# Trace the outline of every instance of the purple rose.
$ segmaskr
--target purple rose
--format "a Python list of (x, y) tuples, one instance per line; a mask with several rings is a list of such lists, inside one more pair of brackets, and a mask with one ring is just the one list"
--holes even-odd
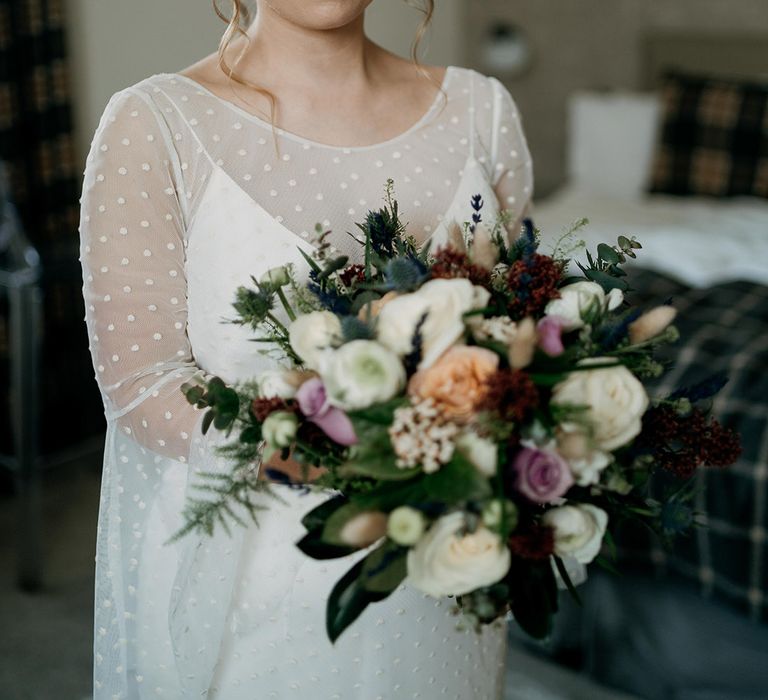
[(339, 444), (347, 446), (356, 444), (357, 438), (351, 421), (345, 412), (338, 408), (331, 406), (328, 402), (325, 388), (321, 379), (314, 377), (304, 382), (297, 391), (296, 397), (302, 414), (311, 422), (317, 425), (330, 439)]
[(537, 326), (540, 348), (548, 355), (552, 357), (560, 356), (564, 351), (561, 335), (566, 322), (558, 316), (547, 316), (540, 320)]
[(516, 475), (515, 488), (530, 500), (536, 503), (550, 503), (564, 495), (574, 482), (572, 474), (566, 461), (557, 452), (526, 447), (519, 452), (513, 463), (513, 469)]

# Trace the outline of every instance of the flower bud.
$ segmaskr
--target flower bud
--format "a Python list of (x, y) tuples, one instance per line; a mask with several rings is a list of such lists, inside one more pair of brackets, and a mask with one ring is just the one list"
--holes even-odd
[(361, 512), (354, 516), (344, 524), (339, 533), (339, 539), (344, 543), (350, 546), (357, 547), (366, 547), (375, 542), (385, 535), (387, 526), (387, 515), (378, 511)]
[(661, 334), (671, 323), (674, 319), (677, 312), (675, 308), (669, 305), (665, 305), (654, 308), (640, 316), (639, 318), (629, 325), (629, 336), (631, 344), (637, 344), (653, 338)]
[(475, 228), (472, 245), (470, 251), (470, 257), (473, 263), (489, 271), (494, 268), (499, 259), (499, 250), (492, 238), (491, 232), (482, 223), (478, 223)]
[(416, 544), (422, 536), (425, 530), (425, 518), (421, 512), (409, 506), (401, 506), (391, 512), (387, 524), (387, 534), (391, 540), (400, 545), (405, 546), (411, 546)]
[(486, 504), (482, 512), (482, 520), (484, 525), (490, 529), (494, 530), (500, 527), (505, 517), (508, 531), (513, 531), (517, 526), (519, 514), (517, 506), (512, 501), (495, 499)]
[(271, 269), (262, 275), (259, 281), (260, 285), (270, 285), (275, 288), (283, 287), (289, 284), (290, 280), (289, 274), (286, 266), (279, 266)]
[(295, 414), (287, 411), (278, 411), (271, 414), (267, 417), (262, 425), (262, 435), (267, 445), (267, 447), (274, 451), (289, 447), (295, 439), (298, 427), (298, 420)]
[(447, 234), (447, 246), (459, 252), (464, 253), (466, 252), (466, 244), (462, 230), (458, 223), (454, 220), (449, 224)]
[(535, 321), (531, 317), (527, 317), (519, 322), (517, 334), (510, 344), (509, 349), (508, 357), (510, 365), (513, 369), (522, 369), (528, 366), (532, 361), (538, 338)]

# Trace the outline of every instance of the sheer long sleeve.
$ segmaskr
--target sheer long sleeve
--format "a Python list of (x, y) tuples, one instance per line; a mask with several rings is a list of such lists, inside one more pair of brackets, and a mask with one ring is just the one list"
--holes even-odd
[(511, 235), (517, 235), (524, 217), (531, 216), (532, 210), (531, 202), (533, 191), (533, 170), (532, 161), (523, 129), (521, 116), (511, 95), (505, 86), (495, 78), (490, 78), (494, 88), (494, 119), (491, 136), (491, 160), (494, 166), (492, 183), (501, 207), (510, 210), (513, 215), (513, 222), (509, 229)]
[(187, 315), (185, 265), (185, 235), (186, 205), (181, 163), (173, 145), (173, 138), (159, 110), (144, 93), (129, 88), (114, 95), (106, 108), (92, 143), (86, 166), (81, 205), (80, 246), (87, 329), (96, 378), (102, 394), (107, 420), (116, 420), (120, 430), (130, 435), (140, 444), (164, 456), (186, 461), (202, 412), (188, 404), (179, 387), (197, 372), (186, 331)]

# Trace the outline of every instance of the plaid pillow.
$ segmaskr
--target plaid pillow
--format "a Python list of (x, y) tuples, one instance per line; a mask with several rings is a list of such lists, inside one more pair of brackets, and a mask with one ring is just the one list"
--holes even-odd
[(652, 173), (651, 192), (678, 195), (702, 195), (720, 197), (748, 195), (768, 198), (768, 83), (747, 82), (670, 73), (665, 78), (662, 92), (663, 124)]

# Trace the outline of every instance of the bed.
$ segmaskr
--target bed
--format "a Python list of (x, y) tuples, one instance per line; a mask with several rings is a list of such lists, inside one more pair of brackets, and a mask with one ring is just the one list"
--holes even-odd
[[(587, 217), (590, 223), (575, 234), (593, 251), (599, 242), (614, 243), (618, 235), (635, 236), (644, 247), (628, 266), (634, 299), (650, 306), (671, 299), (679, 311), (677, 323), (683, 338), (674, 349), (675, 367), (658, 382), (658, 389), (695, 382), (721, 370), (731, 378), (713, 407), (722, 422), (741, 431), (745, 449), (738, 463), (729, 471), (702, 470), (695, 504), (708, 526), (678, 540), (670, 553), (648, 538), (627, 540), (622, 556), (635, 573), (620, 580), (599, 575), (585, 589), (585, 607), (566, 614), (553, 646), (556, 651), (580, 658), (584, 669), (601, 682), (645, 697), (728, 700), (764, 697), (768, 682), (768, 501), (768, 196), (713, 197), (647, 194), (664, 116), (661, 97), (656, 88), (669, 70), (749, 81), (755, 85), (768, 85), (768, 36), (689, 35), (667, 34), (646, 37), (643, 91), (575, 94), (569, 106), (568, 182), (558, 192), (535, 206), (535, 220), (547, 252), (576, 219)], [(768, 108), (763, 128), (768, 132)]]

